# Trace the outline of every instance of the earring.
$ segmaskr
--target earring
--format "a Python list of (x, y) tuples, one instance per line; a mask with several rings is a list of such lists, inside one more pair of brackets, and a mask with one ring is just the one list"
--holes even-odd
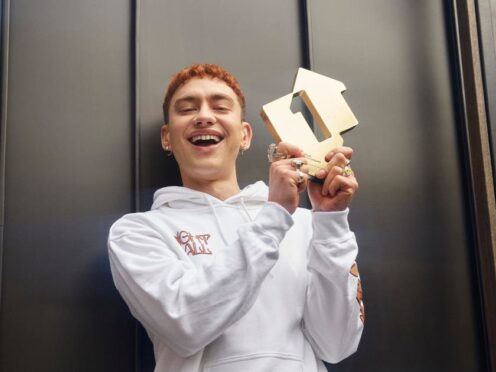
[(164, 149), (167, 153), (168, 151), (167, 156), (169, 156), (169, 157), (173, 155), (173, 153), (169, 146), (165, 146), (165, 149)]

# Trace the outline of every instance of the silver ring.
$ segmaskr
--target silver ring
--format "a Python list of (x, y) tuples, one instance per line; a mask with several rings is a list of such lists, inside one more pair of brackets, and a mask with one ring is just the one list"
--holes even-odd
[(305, 163), (304, 161), (297, 159), (292, 159), (291, 161), (291, 165), (297, 170), (299, 170)]
[(303, 183), (305, 178), (304, 179), (304, 174), (301, 170), (297, 169), (298, 178), (296, 182), (298, 184), (299, 184)]
[(269, 145), (267, 154), (269, 163), (270, 163), (274, 162), (278, 160), (284, 159), (286, 158), (286, 154), (278, 152), (277, 145), (273, 143)]

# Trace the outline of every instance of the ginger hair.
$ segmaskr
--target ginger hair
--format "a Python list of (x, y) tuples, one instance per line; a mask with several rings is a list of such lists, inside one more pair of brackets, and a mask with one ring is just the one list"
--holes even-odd
[(163, 104), (163, 111), (164, 121), (167, 125), (169, 121), (169, 110), (172, 98), (177, 89), (191, 80), (197, 78), (203, 78), (218, 79), (224, 82), (233, 90), (237, 97), (242, 110), (242, 119), (244, 119), (245, 113), (245, 98), (238, 81), (233, 75), (222, 67), (216, 64), (194, 64), (183, 69), (171, 77), (168, 85)]

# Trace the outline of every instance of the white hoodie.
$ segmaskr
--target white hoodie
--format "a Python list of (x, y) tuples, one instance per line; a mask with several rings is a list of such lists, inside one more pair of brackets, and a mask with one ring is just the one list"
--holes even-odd
[(157, 372), (191, 372), (198, 371), (221, 372), (302, 372), (326, 371), (322, 359), (334, 364), (357, 350), (363, 327), (357, 295), (358, 278), (349, 273), (358, 252), (354, 235), (348, 228), (347, 212), (313, 212), (299, 208), (292, 216), (278, 204), (267, 202), (268, 187), (259, 181), (224, 202), (208, 194), (181, 187), (167, 187), (156, 191), (151, 211), (125, 215), (112, 226), (109, 237), (109, 256), (115, 284), (133, 314), (145, 327), (154, 345)]

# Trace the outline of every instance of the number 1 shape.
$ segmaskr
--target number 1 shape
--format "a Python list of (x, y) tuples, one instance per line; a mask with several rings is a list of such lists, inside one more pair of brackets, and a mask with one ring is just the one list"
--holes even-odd
[[(333, 148), (343, 145), (342, 133), (349, 130), (359, 123), (341, 94), (347, 89), (343, 83), (325, 76), (299, 67), (295, 80), (292, 93), (286, 95), (263, 106), (261, 115), (274, 139), (278, 142), (283, 141), (294, 144), (303, 149), (309, 162), (309, 175), (314, 176), (318, 169), (325, 167), (325, 155)], [(325, 139), (319, 142), (301, 112), (293, 113), (290, 108), (292, 100), (296, 95), (300, 95), (317, 123)]]

